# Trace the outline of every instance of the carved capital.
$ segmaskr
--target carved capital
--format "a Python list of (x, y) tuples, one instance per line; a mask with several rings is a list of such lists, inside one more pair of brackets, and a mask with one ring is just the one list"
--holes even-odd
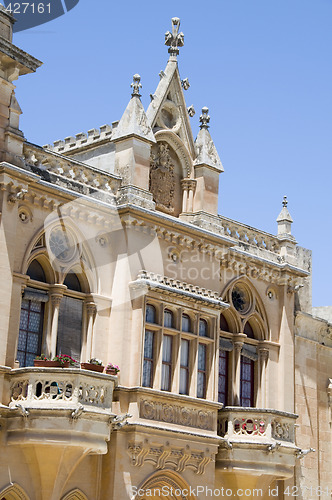
[(96, 313), (97, 309), (95, 303), (93, 301), (89, 300), (90, 301), (85, 302), (85, 306), (88, 317), (94, 317)]
[(259, 358), (262, 362), (266, 363), (269, 357), (269, 350), (266, 348), (259, 348), (258, 353), (259, 351)]

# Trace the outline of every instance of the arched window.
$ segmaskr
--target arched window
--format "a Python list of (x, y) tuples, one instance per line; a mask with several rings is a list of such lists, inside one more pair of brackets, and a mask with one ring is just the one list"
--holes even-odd
[(68, 273), (64, 281), (64, 285), (68, 286), (67, 287), (67, 289), (80, 292), (82, 291), (80, 282), (76, 274), (71, 272), (69, 273)]
[(229, 332), (230, 331), (228, 323), (224, 315), (222, 313), (220, 316), (220, 329), (223, 331)]
[(185, 314), (183, 314), (182, 317), (182, 331), (185, 332), (191, 332), (191, 321), (189, 315)]
[[(19, 333), (16, 359), (19, 361), (20, 367), (33, 366), (35, 357), (41, 354), (41, 349), (43, 332), (44, 312), (44, 308), (45, 304), (48, 300), (47, 292), (34, 287), (27, 287), (24, 291), (21, 307)], [(31, 279), (42, 284), (46, 282), (44, 269), (38, 261), (34, 259), (31, 263), (27, 271), (27, 273)]]
[(147, 304), (146, 307), (146, 322), (151, 323), (156, 323), (156, 310), (154, 306), (150, 304)]
[(199, 322), (199, 336), (205, 337), (208, 336), (208, 325), (206, 320), (204, 319), (200, 319)]
[(174, 324), (174, 321), (173, 312), (167, 309), (165, 309), (164, 312), (164, 326), (169, 328), (173, 328)]
[(250, 321), (247, 321), (244, 328), (244, 333), (248, 336), (246, 337), (254, 339), (255, 337), (254, 332), (249, 322)]

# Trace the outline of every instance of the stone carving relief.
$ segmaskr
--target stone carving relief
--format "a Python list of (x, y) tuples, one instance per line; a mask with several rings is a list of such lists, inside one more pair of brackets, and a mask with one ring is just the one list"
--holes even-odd
[(174, 199), (175, 185), (174, 164), (170, 154), (169, 147), (165, 142), (158, 143), (156, 154), (152, 151), (150, 167), (150, 190), (156, 203), (156, 208), (170, 214), (174, 214), (174, 207), (173, 203)]
[(146, 439), (140, 442), (129, 441), (127, 450), (131, 461), (131, 465), (135, 467), (141, 467), (146, 462), (152, 463), (157, 470), (162, 470), (166, 468), (171, 468), (177, 472), (181, 472), (188, 468), (192, 470), (198, 475), (204, 474), (206, 467), (209, 463), (214, 461), (214, 454), (207, 448), (205, 451), (191, 450), (188, 444), (185, 448), (172, 447), (168, 441), (165, 445), (156, 445), (151, 443)]
[(180, 425), (187, 427), (193, 427), (205, 430), (214, 430), (214, 414), (210, 411), (204, 411), (193, 408), (190, 408), (178, 405), (173, 405), (151, 400), (140, 400), (139, 415), (141, 418)]

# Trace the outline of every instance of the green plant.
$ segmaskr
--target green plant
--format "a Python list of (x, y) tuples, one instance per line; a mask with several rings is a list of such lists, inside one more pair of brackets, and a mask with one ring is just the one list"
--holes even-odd
[(101, 366), (102, 365), (102, 361), (96, 358), (91, 358), (88, 362), (91, 364), (97, 365)]
[(116, 372), (114, 373), (118, 373), (120, 370), (120, 369), (118, 365), (111, 364), (113, 363), (108, 363), (106, 367), (106, 371), (109, 370), (113, 370)]
[(45, 356), (42, 352), (41, 355), (35, 357), (34, 359), (38, 360), (42, 360), (45, 361), (50, 360), (50, 358)]
[(59, 363), (64, 364), (68, 362), (69, 362), (70, 365), (74, 365), (74, 364), (78, 363), (78, 361), (74, 359), (70, 356), (65, 354), (59, 354), (61, 355), (57, 355), (51, 360), (61, 362)]

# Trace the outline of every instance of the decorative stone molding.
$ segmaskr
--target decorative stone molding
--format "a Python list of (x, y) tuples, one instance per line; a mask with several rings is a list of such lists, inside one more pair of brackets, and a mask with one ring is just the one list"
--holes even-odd
[(195, 408), (166, 403), (149, 399), (142, 399), (139, 403), (139, 414), (140, 418), (175, 424), (181, 426), (197, 428), (204, 430), (209, 430), (213, 431), (214, 427), (214, 413), (211, 411), (205, 411)]
[(227, 304), (222, 300), (217, 292), (196, 286), (197, 285), (190, 284), (171, 278), (166, 277), (152, 272), (148, 272), (144, 270), (139, 273), (136, 280), (130, 283), (131, 288), (135, 289), (141, 286), (155, 287), (161, 289), (167, 293), (176, 293), (193, 300), (202, 300), (214, 306), (228, 308), (230, 304)]
[(329, 381), (327, 389), (328, 399), (329, 410), (330, 416), (330, 426), (332, 426), (332, 378), (330, 378)]
[(131, 461), (131, 465), (135, 467), (142, 467), (145, 462), (152, 463), (156, 469), (162, 470), (166, 468), (166, 467), (171, 468), (178, 472), (182, 472), (187, 469), (191, 469), (198, 475), (203, 475), (208, 464), (214, 461), (214, 455), (208, 448), (204, 451), (191, 450), (190, 446), (188, 445), (184, 448), (174, 447), (167, 441), (166, 446), (150, 444), (147, 439), (140, 442), (133, 441), (129, 442), (127, 450)]

